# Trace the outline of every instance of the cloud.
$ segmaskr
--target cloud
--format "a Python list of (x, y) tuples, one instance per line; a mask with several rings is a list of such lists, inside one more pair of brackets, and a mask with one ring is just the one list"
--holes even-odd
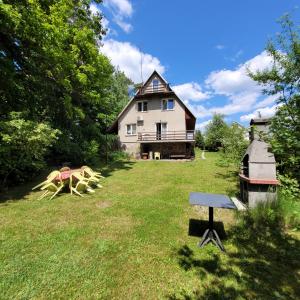
[(120, 15), (129, 17), (131, 16), (133, 12), (133, 8), (131, 2), (127, 0), (104, 0), (103, 4), (111, 10)]
[(222, 50), (226, 47), (224, 46), (225, 45), (219, 44), (215, 46), (215, 49), (220, 50)]
[(104, 0), (103, 5), (110, 11), (113, 16), (113, 21), (121, 28), (127, 33), (131, 32), (133, 28), (131, 24), (126, 21), (126, 19), (131, 17), (133, 13), (133, 8), (131, 2), (128, 0)]
[(258, 102), (255, 106), (255, 108), (262, 108), (269, 105), (274, 103), (278, 98), (278, 96), (276, 95), (272, 95), (267, 97), (263, 100)]
[(210, 73), (205, 81), (205, 86), (207, 90), (203, 93), (211, 95), (211, 101), (213, 101), (214, 97), (221, 96), (227, 98), (228, 102), (222, 106), (214, 106), (207, 108), (200, 106), (194, 105), (193, 108), (199, 118), (218, 113), (228, 115), (250, 111), (254, 108), (258, 107), (262, 107), (272, 104), (276, 97), (268, 97), (261, 102), (257, 103), (261, 96), (261, 87), (248, 76), (248, 70), (254, 71), (266, 69), (271, 66), (272, 60), (265, 50), (263, 52), (232, 70), (228, 69), (214, 71)]
[(209, 120), (199, 123), (196, 124), (196, 129), (203, 131), (204, 131), (206, 127), (211, 121), (212, 120)]
[(100, 15), (101, 12), (97, 5), (95, 4), (97, 3), (91, 3), (90, 6), (90, 10), (93, 15), (95, 15), (99, 13)]
[(192, 82), (188, 83), (182, 84), (181, 85), (177, 85), (172, 87), (176, 94), (185, 102), (190, 101), (201, 101), (210, 97), (209, 94), (210, 93), (203, 92), (201, 87), (198, 83)]
[(265, 118), (272, 117), (275, 113), (278, 106), (279, 105), (274, 105), (270, 107), (266, 107), (258, 109), (257, 109), (251, 113), (250, 114), (242, 115), (240, 118), (241, 121), (244, 122), (250, 121), (251, 119), (256, 118), (258, 118), (260, 114), (262, 118)]
[(208, 88), (213, 89), (214, 93), (227, 96), (232, 96), (249, 92), (250, 93), (257, 92), (255, 93), (260, 93), (261, 89), (248, 75), (248, 68), (252, 71), (262, 70), (271, 65), (272, 59), (265, 50), (263, 52), (251, 59), (240, 65), (234, 70), (220, 70), (211, 72), (205, 82)]
[(165, 72), (165, 68), (158, 59), (150, 54), (141, 52), (137, 47), (128, 42), (120, 42), (112, 39), (108, 39), (103, 41), (103, 45), (100, 49), (100, 51), (109, 57), (112, 63), (115, 67), (119, 67), (128, 77), (136, 83), (141, 82), (140, 66), (142, 58), (143, 74), (144, 81), (155, 70), (162, 74)]
[(226, 57), (224, 58), (233, 62), (237, 61), (241, 56), (244, 52), (243, 50), (241, 50), (237, 51), (232, 57)]
[(189, 107), (194, 115), (198, 118), (204, 118), (212, 115), (213, 114), (210, 110), (206, 108), (202, 105), (195, 105), (189, 103), (189, 102), (187, 103), (186, 103)]
[(124, 32), (129, 33), (132, 31), (133, 27), (131, 24), (126, 22), (121, 19), (116, 18), (116, 19), (113, 20), (117, 23), (115, 24), (119, 25), (122, 28)]

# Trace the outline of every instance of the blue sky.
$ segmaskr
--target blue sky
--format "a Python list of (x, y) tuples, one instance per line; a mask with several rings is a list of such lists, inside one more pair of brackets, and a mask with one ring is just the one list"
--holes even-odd
[(129, 77), (135, 82), (141, 82), (140, 65), (141, 58), (143, 62), (143, 81), (155, 69), (162, 74), (197, 117), (197, 127), (203, 129), (215, 112), (225, 114), (228, 122), (236, 121), (248, 126), (251, 118), (256, 116), (258, 111), (264, 116), (271, 116), (276, 109), (275, 98), (261, 95), (261, 90), (246, 74), (246, 66), (253, 70), (266, 68), (270, 63), (270, 59), (264, 51), (267, 41), (280, 31), (280, 27), (276, 20), (285, 13), (291, 12), (294, 20), (299, 20), (300, 12), (297, 6), (299, 2), (294, 0), (251, 0), (246, 1), (228, 0), (211, 0), (207, 1), (193, 0), (180, 1), (173, 0), (104, 0), (102, 5), (91, 5), (92, 12), (101, 11), (105, 17), (105, 25), (108, 31), (100, 51), (106, 54), (111, 60), (114, 65), (119, 67)]

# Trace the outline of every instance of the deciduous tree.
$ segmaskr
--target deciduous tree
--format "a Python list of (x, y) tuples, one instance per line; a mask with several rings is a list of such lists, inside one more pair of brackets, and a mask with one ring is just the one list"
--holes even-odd
[(268, 43), (267, 50), (268, 54), (273, 58), (273, 64), (271, 69), (267, 69), (260, 72), (249, 72), (250, 77), (264, 87), (263, 92), (268, 95), (277, 95), (277, 100), (278, 108), (276, 113), (272, 120), (271, 129), (270, 141), (272, 149), (275, 154), (277, 161), (280, 165), (280, 170), (288, 175), (300, 180), (300, 87), (300, 44), (299, 25), (296, 27), (288, 15), (281, 18), (282, 31), (275, 40)]

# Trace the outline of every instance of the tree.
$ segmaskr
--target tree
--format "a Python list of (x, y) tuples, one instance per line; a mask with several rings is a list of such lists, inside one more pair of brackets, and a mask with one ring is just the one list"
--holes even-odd
[(205, 146), (204, 142), (204, 138), (200, 130), (196, 130), (195, 135), (195, 146), (201, 149), (203, 149)]
[(222, 140), (222, 155), (221, 159), (227, 164), (233, 164), (237, 167), (239, 167), (242, 158), (244, 154), (249, 143), (246, 137), (247, 131), (244, 127), (234, 121), (225, 131)]
[(276, 95), (278, 107), (275, 115), (272, 120), (269, 139), (273, 151), (279, 164), (280, 171), (299, 180), (300, 180), (300, 84), (300, 42), (299, 27), (295, 26), (288, 15), (281, 18), (282, 31), (278, 36), (276, 40), (268, 43), (266, 50), (273, 60), (273, 64), (271, 68), (258, 72), (249, 72), (250, 77), (263, 86), (263, 93), (270, 95)]
[(125, 75), (115, 71), (108, 58), (101, 53), (101, 40), (105, 32), (102, 26), (102, 14), (91, 14), (90, 7), (92, 0), (2, 0), (0, 4), (0, 98), (0, 116), (2, 121), (9, 121), (11, 112), (22, 112), (25, 121), (35, 122), (37, 124), (48, 124), (53, 129), (58, 129), (61, 133), (57, 142), (52, 150), (52, 157), (56, 162), (69, 161), (79, 164), (85, 161), (86, 157), (96, 156), (109, 120), (113, 119), (120, 109), (127, 96), (126, 81)]
[(211, 150), (216, 151), (221, 147), (223, 146), (223, 139), (224, 133), (227, 129), (228, 127), (224, 120), (224, 116), (220, 114), (214, 114), (214, 115), (211, 121), (206, 127), (205, 140), (205, 144), (207, 148)]

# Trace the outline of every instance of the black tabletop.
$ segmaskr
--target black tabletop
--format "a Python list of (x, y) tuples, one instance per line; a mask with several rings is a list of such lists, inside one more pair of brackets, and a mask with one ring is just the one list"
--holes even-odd
[(232, 209), (236, 209), (236, 206), (228, 196), (220, 194), (214, 194), (195, 192), (191, 192), (189, 197), (189, 201), (191, 205), (195, 205), (212, 207), (223, 208)]

